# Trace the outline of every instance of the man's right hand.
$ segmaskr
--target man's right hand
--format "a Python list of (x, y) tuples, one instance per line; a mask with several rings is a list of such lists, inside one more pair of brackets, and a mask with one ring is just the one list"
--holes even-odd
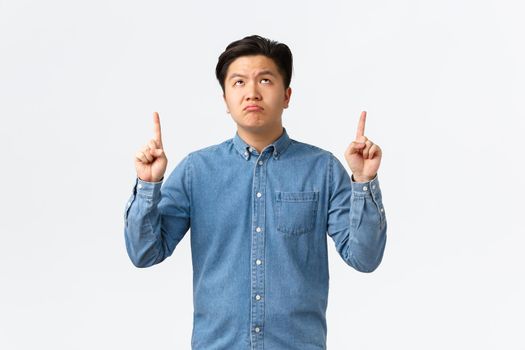
[(162, 143), (160, 121), (158, 113), (155, 111), (153, 116), (154, 122), (154, 138), (149, 141), (135, 156), (135, 164), (138, 178), (147, 182), (158, 182), (163, 178), (167, 165), (167, 158), (164, 152)]

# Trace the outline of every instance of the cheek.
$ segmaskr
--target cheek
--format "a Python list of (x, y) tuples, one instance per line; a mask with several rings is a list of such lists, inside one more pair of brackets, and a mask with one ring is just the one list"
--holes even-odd
[(226, 100), (230, 105), (238, 103), (239, 99), (241, 99), (241, 97), (239, 93), (237, 92), (230, 92)]
[(285, 98), (284, 94), (279, 95), (276, 95), (272, 96), (272, 105), (276, 107), (276, 108), (280, 108), (280, 107), (284, 106), (285, 102), (284, 103), (285, 99)]

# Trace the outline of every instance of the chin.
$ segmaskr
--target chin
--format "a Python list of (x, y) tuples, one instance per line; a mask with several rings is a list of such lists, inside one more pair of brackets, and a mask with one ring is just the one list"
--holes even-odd
[(268, 121), (263, 118), (259, 116), (253, 116), (247, 115), (249, 116), (244, 116), (237, 124), (241, 125), (246, 128), (254, 128), (267, 127), (268, 125)]
[(273, 129), (278, 127), (278, 123), (276, 120), (273, 124), (263, 116), (256, 114), (248, 113), (250, 114), (245, 115), (240, 118), (235, 118), (234, 120), (238, 127), (248, 132), (255, 133), (262, 133), (267, 132)]

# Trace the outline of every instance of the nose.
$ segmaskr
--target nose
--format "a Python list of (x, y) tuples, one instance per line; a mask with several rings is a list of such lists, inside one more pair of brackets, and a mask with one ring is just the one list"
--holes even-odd
[(249, 83), (247, 87), (246, 98), (248, 100), (260, 100), (261, 98), (261, 96), (258, 90), (257, 85), (258, 84), (252, 83), (250, 85)]

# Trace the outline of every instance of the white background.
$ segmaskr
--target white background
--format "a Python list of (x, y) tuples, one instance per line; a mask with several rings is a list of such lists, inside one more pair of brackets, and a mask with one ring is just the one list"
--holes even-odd
[(525, 349), (523, 334), (525, 315), (523, 180), (525, 65), (523, 6), (520, 1), (296, 1), (139, 2), (135, 1), (0, 1), (0, 185), (0, 349), (189, 349), (192, 325), (192, 271), (188, 233), (171, 257), (158, 266), (137, 270), (126, 255), (123, 232), (123, 212), (135, 179), (133, 156), (153, 135), (152, 111), (160, 112), (169, 173), (188, 152), (234, 137), (235, 126), (224, 105), (214, 71), (217, 59), (228, 43), (254, 33), (289, 44), (295, 58), (291, 105), (282, 116), (290, 137), (334, 152), (344, 164), (343, 152), (354, 137), (361, 109), (369, 111), (365, 134), (384, 149), (384, 156), (379, 173), (388, 223), (388, 242), (382, 265), (372, 274), (361, 274), (343, 263), (330, 240), (330, 291), (328, 311), (328, 349)]

